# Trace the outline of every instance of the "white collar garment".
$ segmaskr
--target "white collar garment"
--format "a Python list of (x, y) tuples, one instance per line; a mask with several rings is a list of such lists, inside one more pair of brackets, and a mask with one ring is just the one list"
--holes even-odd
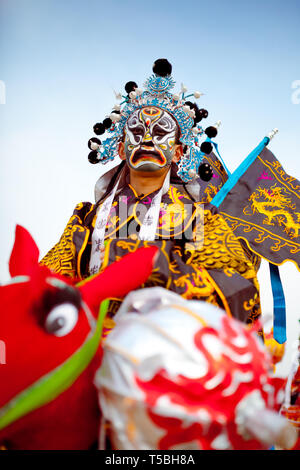
[[(127, 166), (125, 166), (121, 172), (116, 182), (112, 191), (106, 199), (99, 206), (95, 226), (92, 237), (92, 245), (89, 269), (91, 274), (95, 274), (100, 271), (101, 264), (100, 253), (101, 249), (104, 245), (105, 231), (112, 205), (113, 202), (117, 194), (125, 185), (128, 180), (127, 174), (128, 174)], [(170, 186), (170, 169), (165, 178), (163, 185), (153, 198), (149, 208), (144, 218), (139, 234), (139, 239), (144, 240), (151, 241), (155, 240), (155, 235), (158, 223), (161, 200), (163, 195), (166, 194)], [(109, 183), (116, 172), (118, 168), (114, 168), (98, 179), (95, 188), (95, 197), (97, 201), (104, 195)]]

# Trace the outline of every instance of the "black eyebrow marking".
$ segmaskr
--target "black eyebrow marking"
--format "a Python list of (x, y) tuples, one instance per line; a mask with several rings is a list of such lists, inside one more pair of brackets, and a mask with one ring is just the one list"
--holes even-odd
[(43, 302), (45, 307), (51, 309), (55, 306), (66, 302), (74, 304), (79, 309), (81, 301), (81, 296), (79, 290), (67, 285), (66, 287), (60, 288), (53, 290), (51, 289), (46, 291), (43, 297)]
[(61, 288), (53, 287), (46, 290), (41, 297), (34, 307), (34, 313), (37, 315), (39, 324), (44, 325), (45, 318), (53, 308), (59, 305), (66, 303), (72, 303), (79, 311), (81, 304), (81, 295), (79, 290), (72, 287), (72, 286), (67, 285)]

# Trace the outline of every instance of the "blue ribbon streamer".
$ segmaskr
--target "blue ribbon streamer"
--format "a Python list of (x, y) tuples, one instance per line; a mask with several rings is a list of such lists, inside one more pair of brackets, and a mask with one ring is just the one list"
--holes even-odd
[(221, 188), (216, 195), (212, 200), (211, 203), (217, 207), (219, 207), (227, 195), (230, 191), (236, 184), (240, 178), (254, 161), (264, 148), (269, 143), (270, 139), (266, 136), (260, 143), (245, 159), (233, 173)]
[[(269, 263), (270, 274), (273, 297), (273, 309), (274, 313), (273, 328), (273, 337), (279, 344), (283, 344), (286, 340), (286, 307), (284, 293), (280, 277), (278, 266), (271, 263)], [(227, 195), (237, 183), (238, 181), (247, 170), (261, 152), (268, 144), (270, 139), (266, 136), (259, 144), (245, 159), (228, 179), (210, 203), (218, 207), (221, 205)]]
[(279, 344), (283, 344), (287, 340), (286, 333), (286, 309), (285, 298), (281, 280), (278, 266), (271, 263), (269, 263), (270, 275), (273, 297), (273, 311), (274, 315), (273, 322), (273, 337)]

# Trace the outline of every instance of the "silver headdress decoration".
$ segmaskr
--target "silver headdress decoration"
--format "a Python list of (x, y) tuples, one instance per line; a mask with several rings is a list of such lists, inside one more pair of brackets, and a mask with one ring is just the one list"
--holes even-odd
[[(204, 130), (199, 123), (203, 118), (207, 118), (208, 112), (204, 109), (199, 109), (196, 103), (192, 103), (187, 99), (193, 97), (198, 99), (204, 94), (197, 91), (186, 96), (187, 88), (182, 83), (180, 94), (172, 93), (176, 83), (171, 75), (172, 65), (165, 59), (157, 59), (153, 66), (153, 73), (146, 81), (144, 85), (144, 91), (138, 87), (135, 82), (128, 82), (125, 86), (127, 97), (115, 92), (116, 99), (123, 102), (115, 105), (110, 115), (101, 123), (94, 124), (94, 131), (96, 135), (107, 133), (108, 137), (101, 142), (98, 138), (91, 138), (88, 143), (91, 152), (88, 157), (91, 163), (106, 163), (113, 160), (118, 154), (118, 144), (123, 137), (125, 125), (129, 117), (135, 110), (149, 106), (153, 106), (163, 109), (168, 112), (175, 118), (180, 129), (180, 135), (179, 139), (183, 146), (184, 153), (178, 165), (178, 175), (185, 182), (192, 180), (198, 173), (200, 164), (205, 154), (209, 154), (212, 150), (211, 139), (217, 135), (219, 123)], [(200, 143), (200, 138), (206, 133), (206, 141)]]

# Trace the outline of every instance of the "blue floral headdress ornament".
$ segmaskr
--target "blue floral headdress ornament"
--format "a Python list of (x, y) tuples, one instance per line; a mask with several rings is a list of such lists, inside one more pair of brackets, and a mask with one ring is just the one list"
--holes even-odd
[[(198, 108), (197, 103), (193, 103), (187, 99), (193, 97), (198, 99), (204, 94), (197, 91), (186, 96), (187, 89), (182, 83), (180, 93), (172, 93), (176, 83), (172, 77), (172, 65), (165, 59), (159, 59), (154, 62), (153, 73), (146, 81), (144, 85), (145, 90), (140, 89), (136, 83), (132, 81), (125, 84), (126, 97), (119, 93), (115, 93), (117, 99), (121, 103), (115, 105), (110, 115), (101, 122), (94, 125), (93, 129), (96, 135), (108, 134), (107, 138), (101, 141), (97, 138), (92, 138), (87, 142), (91, 151), (88, 157), (90, 163), (106, 163), (113, 160), (118, 154), (118, 143), (122, 140), (126, 123), (130, 115), (136, 110), (148, 106), (153, 106), (163, 109), (171, 114), (176, 120), (180, 130), (180, 135), (179, 139), (183, 146), (184, 153), (178, 165), (178, 176), (185, 182), (189, 182), (199, 174), (204, 180), (207, 169), (201, 163), (203, 156), (212, 152), (212, 140), (217, 134), (220, 121), (204, 130), (199, 123), (203, 118), (207, 118), (208, 114), (207, 110)], [(200, 139), (205, 135), (206, 140), (200, 143)]]

